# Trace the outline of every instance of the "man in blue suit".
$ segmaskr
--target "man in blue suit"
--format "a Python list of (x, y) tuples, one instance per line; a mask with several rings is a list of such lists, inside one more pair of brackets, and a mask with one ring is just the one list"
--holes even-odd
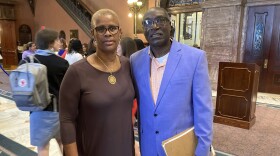
[(211, 92), (206, 55), (204, 51), (170, 40), (171, 25), (168, 13), (162, 8), (150, 8), (144, 16), (143, 21), (144, 34), (150, 46), (133, 54), (130, 59), (132, 71), (135, 81), (137, 92), (139, 108), (139, 122), (140, 148), (142, 156), (164, 156), (165, 154), (161, 142), (183, 131), (194, 126), (196, 135), (198, 139), (198, 144), (194, 155), (207, 156), (210, 154), (210, 148), (212, 141), (212, 126), (213, 120)]

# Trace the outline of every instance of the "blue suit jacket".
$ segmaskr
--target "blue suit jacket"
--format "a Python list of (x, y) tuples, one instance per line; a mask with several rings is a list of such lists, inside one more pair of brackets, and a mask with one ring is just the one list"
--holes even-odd
[(165, 154), (161, 142), (193, 126), (195, 127), (195, 133), (198, 138), (198, 145), (196, 149), (196, 155), (205, 156), (209, 154), (210, 146), (212, 142), (212, 127), (213, 119), (211, 94), (211, 90), (208, 72), (208, 66), (205, 53), (201, 50), (173, 41), (168, 58), (157, 100), (155, 106), (152, 96), (150, 81), (150, 57), (148, 53), (149, 47), (137, 52), (130, 57), (131, 61), (132, 71), (135, 82), (135, 87), (137, 91), (140, 117), (140, 125), (139, 129), (140, 141), (140, 148), (142, 156), (164, 156)]

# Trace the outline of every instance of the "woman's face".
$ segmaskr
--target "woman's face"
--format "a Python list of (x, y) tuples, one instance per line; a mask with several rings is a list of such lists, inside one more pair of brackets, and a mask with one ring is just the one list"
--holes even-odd
[(63, 44), (59, 39), (60, 44), (59, 49), (64, 49)]
[(93, 34), (94, 32), (94, 37), (96, 41), (96, 46), (97, 50), (104, 52), (109, 52), (109, 53), (118, 51), (117, 50), (117, 46), (118, 46), (121, 34), (121, 30), (119, 27), (119, 23), (117, 19), (116, 19), (111, 15), (105, 15), (97, 18), (95, 23), (96, 27), (94, 29)]
[(54, 51), (59, 51), (60, 47), (61, 47), (61, 43), (59, 39), (56, 39), (54, 42), (54, 46), (53, 47)]
[(36, 50), (36, 45), (33, 43), (31, 47), (28, 49), (33, 52)]

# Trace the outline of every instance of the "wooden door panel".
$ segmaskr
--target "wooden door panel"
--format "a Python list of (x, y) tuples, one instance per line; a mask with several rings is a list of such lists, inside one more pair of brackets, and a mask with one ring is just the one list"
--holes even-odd
[(266, 84), (266, 79), (267, 71), (264, 67), (264, 62), (268, 57), (271, 39), (272, 31), (275, 6), (264, 6), (260, 7), (249, 7), (248, 22), (247, 33), (244, 59), (243, 62), (248, 63), (255, 63), (259, 65), (261, 70), (260, 72), (260, 76), (259, 91), (265, 92)]
[(243, 62), (248, 63), (255, 63), (260, 66), (260, 70), (259, 91), (264, 92), (275, 93), (280, 94), (280, 39), (279, 41), (280, 35), (280, 17), (279, 19), (280, 11), (280, 6), (260, 6), (258, 7), (250, 7), (248, 13), (248, 20), (246, 36), (245, 51), (244, 58)]
[(3, 58), (3, 67), (5, 68), (9, 68), (14, 65), (14, 66), (18, 64), (17, 57), (17, 53), (14, 51), (3, 50), (2, 52), (4, 60)]
[(16, 42), (15, 25), (15, 21), (1, 20), (0, 21), (0, 25), (3, 31), (2, 30), (1, 37), (1, 44), (3, 59), (3, 64), (4, 68), (9, 68), (14, 65), (15, 67), (18, 63), (16, 47)]
[(279, 19), (280, 11), (280, 6), (276, 6), (274, 19), (273, 26), (273, 32), (272, 36), (271, 45), (268, 62), (268, 69), (267, 80), (266, 84), (267, 84), (266, 88), (267, 92), (275, 93), (279, 94), (280, 92), (280, 17)]
[(271, 43), (272, 26), (274, 14), (274, 6), (269, 6), (271, 7), (253, 7), (249, 8), (248, 26), (247, 31), (246, 45), (245, 50), (244, 61), (248, 62), (249, 63), (256, 63), (260, 66), (263, 66), (263, 60), (266, 56), (268, 54), (265, 54), (269, 51), (270, 41)]

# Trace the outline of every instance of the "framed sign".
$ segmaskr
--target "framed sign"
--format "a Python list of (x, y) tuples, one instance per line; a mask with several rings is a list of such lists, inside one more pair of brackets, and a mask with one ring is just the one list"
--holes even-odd
[(78, 30), (76, 29), (72, 29), (74, 30), (70, 30), (70, 40), (71, 38), (75, 38), (79, 39)]
[(21, 26), (20, 24), (19, 31), (19, 40), (21, 44), (22, 45), (27, 43), (31, 41), (32, 41), (32, 34), (31, 29), (28, 25), (24, 24), (22, 24)]

